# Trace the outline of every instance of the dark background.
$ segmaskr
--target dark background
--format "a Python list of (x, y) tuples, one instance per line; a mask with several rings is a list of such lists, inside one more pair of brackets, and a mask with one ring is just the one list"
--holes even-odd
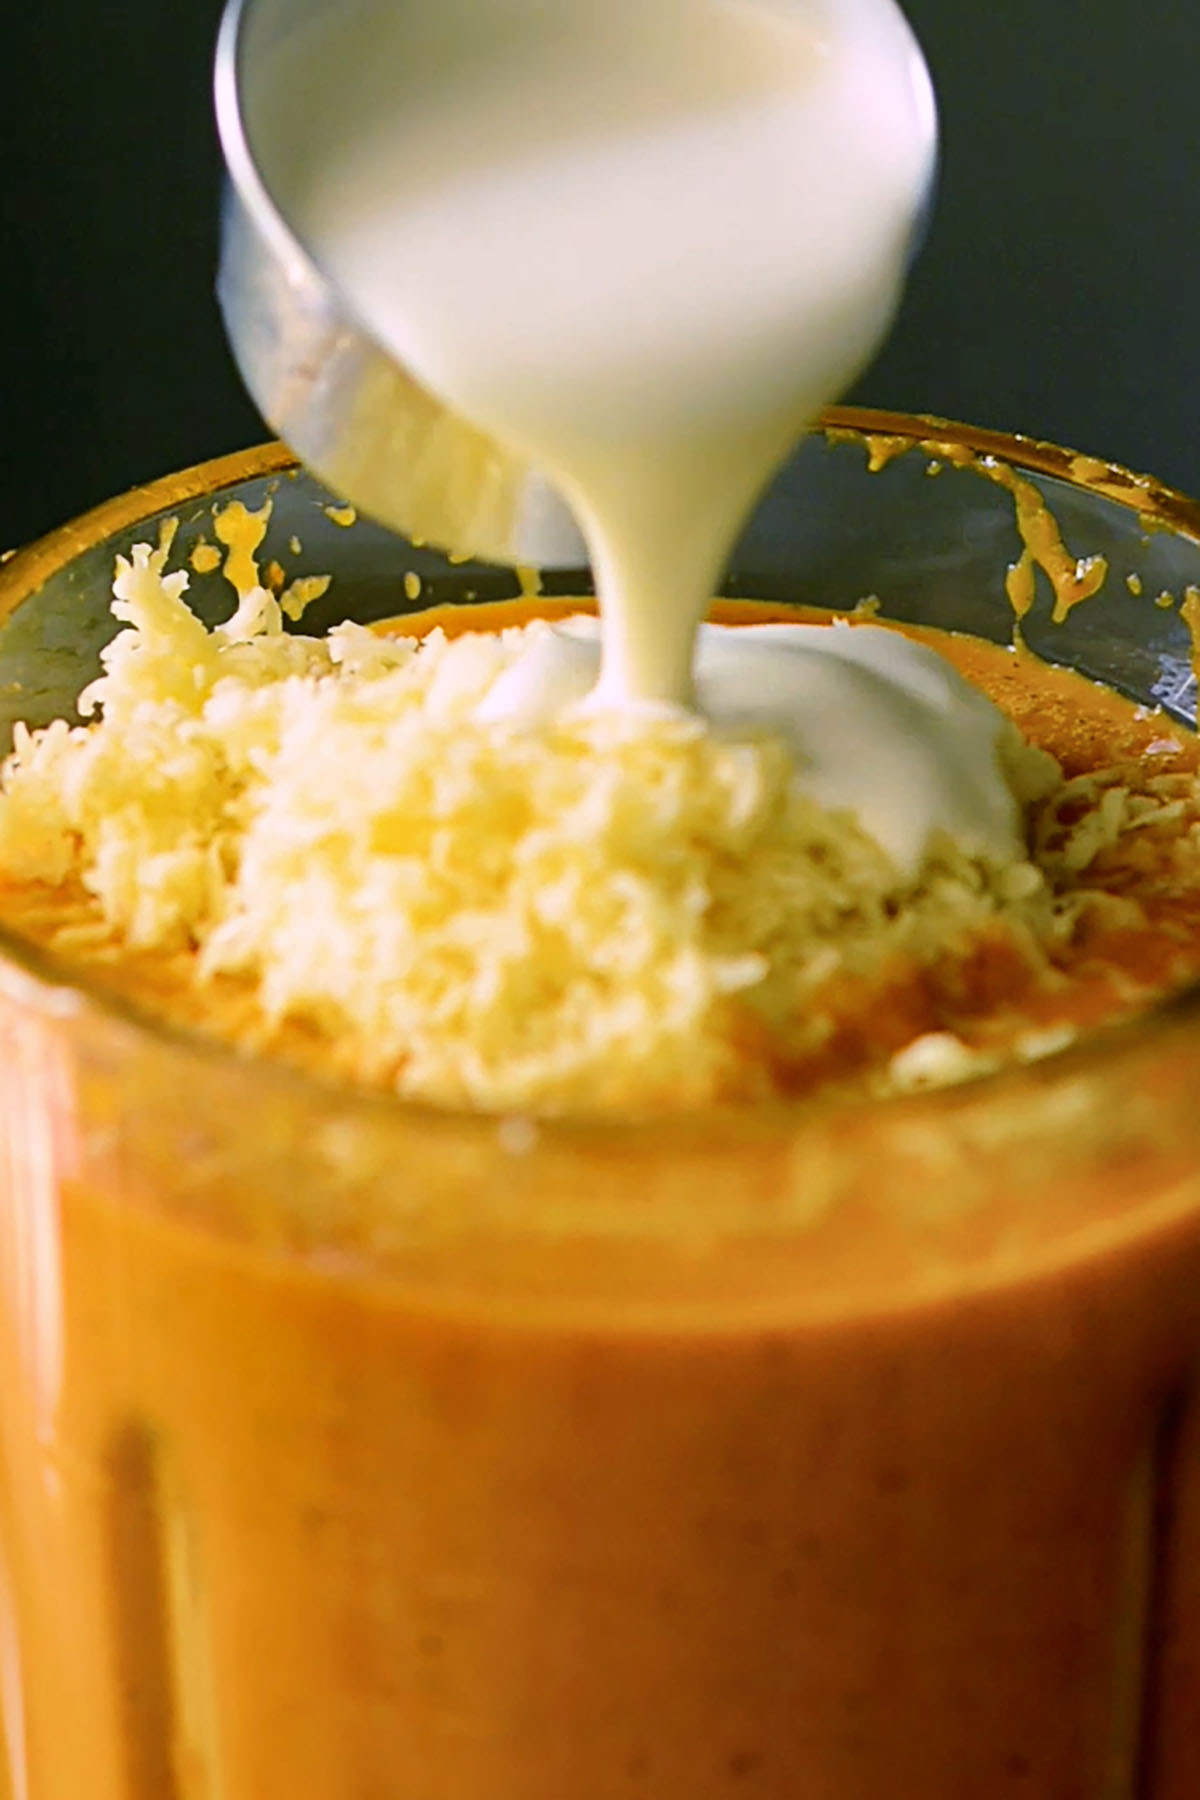
[[(1200, 5), (1181, 0), (906, 0), (938, 81), (944, 133), (944, 174), (938, 213), (897, 331), (853, 398), (1043, 436), (1141, 468), (1200, 493), (1200, 125)], [(220, 163), (211, 125), (209, 65), (221, 0), (9, 0), (4, 10), (5, 91), (0, 123), (3, 480), (0, 484), (0, 549), (23, 541), (131, 483), (268, 436), (242, 392), (226, 353), (212, 297)]]

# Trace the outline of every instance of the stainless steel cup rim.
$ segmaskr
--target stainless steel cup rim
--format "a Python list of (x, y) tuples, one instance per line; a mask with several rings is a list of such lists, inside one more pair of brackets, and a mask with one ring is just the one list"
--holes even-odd
[(229, 0), (219, 29), (214, 68), (215, 113), (227, 174), (217, 292), (231, 347), (247, 388), (265, 418), (316, 474), (369, 515), (413, 540), (502, 563), (577, 564), (586, 560), (582, 539), (566, 506), (540, 474), (445, 406), (392, 357), (360, 322), (289, 225), (260, 170), (250, 141), (245, 107), (249, 27), (285, 16), (291, 0)]
[(284, 223), (260, 175), (247, 141), (241, 106), (239, 71), (243, 25), (251, 0), (228, 0), (219, 25), (214, 62), (213, 89), (217, 129), (228, 175), (244, 203), (253, 207), (260, 233), (281, 261), (294, 257), (304, 265), (304, 273), (316, 276), (320, 273)]

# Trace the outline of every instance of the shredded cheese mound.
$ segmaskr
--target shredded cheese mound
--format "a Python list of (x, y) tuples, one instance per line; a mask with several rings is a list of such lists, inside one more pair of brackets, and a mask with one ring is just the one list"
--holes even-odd
[[(826, 813), (800, 792), (781, 742), (722, 740), (697, 719), (582, 711), (534, 731), (478, 718), (481, 701), (542, 623), (455, 638), (386, 636), (347, 622), (319, 639), (284, 632), (280, 602), (263, 586), (245, 587), (230, 623), (209, 632), (186, 605), (187, 574), (166, 572), (167, 545), (118, 560), (113, 611), (124, 626), (103, 653), (104, 673), (79, 699), (87, 723), (18, 731), (0, 788), (0, 871), (8, 881), (81, 888), (101, 936), (128, 953), (187, 954), (196, 986), (233, 976), (252, 990), (261, 1044), (290, 1021), (322, 1033), (339, 1073), (434, 1103), (509, 1111), (679, 1107), (763, 1097), (835, 1039), (844, 995), (900, 966), (943, 964), (1000, 929), (1032, 959), (1071, 933), (1075, 913), (1032, 860), (997, 864), (942, 838), (915, 879), (905, 878), (849, 814)], [(1111, 792), (1070, 828), (1050, 810), (1053, 855), (1078, 868), (1121, 828)], [(969, 1074), (979, 1060), (944, 1036), (917, 1041), (894, 1067), (896, 1087)], [(1047, 759), (1032, 750), (1025, 776), (1044, 795)], [(1005, 749), (1019, 789), (1020, 748)]]
[(797, 791), (782, 743), (719, 741), (698, 720), (592, 713), (531, 732), (475, 716), (489, 689), (540, 625), (449, 641), (438, 631), (418, 643), (345, 623), (322, 640), (284, 633), (280, 604), (265, 587), (245, 585), (233, 619), (210, 633), (185, 605), (186, 573), (166, 573), (167, 545), (119, 560), (113, 612), (127, 626), (104, 651), (104, 675), (79, 698), (88, 725), (18, 731), (0, 802), (0, 866), (12, 879), (57, 884), (79, 879), (108, 931), (132, 951), (193, 951), (197, 982), (230, 973), (253, 982), (265, 1031), (291, 1018), (315, 1023), (357, 1078), (437, 1102), (495, 1108), (690, 1104), (769, 1091), (778, 1066), (816, 1053), (832, 1028), (817, 999), (839, 979), (869, 976), (899, 955), (926, 960), (956, 948), (1003, 915), (1036, 940), (1055, 930), (1054, 904), (1034, 865), (993, 866), (943, 841), (911, 884), (848, 815), (825, 813)]

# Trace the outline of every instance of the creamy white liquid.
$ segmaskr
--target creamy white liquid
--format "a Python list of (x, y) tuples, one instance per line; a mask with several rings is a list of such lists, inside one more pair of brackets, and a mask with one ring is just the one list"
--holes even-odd
[[(883, 628), (842, 623), (829, 625), (771, 624), (730, 627), (702, 624), (697, 635), (694, 669), (696, 705), (717, 730), (736, 738), (783, 735), (795, 754), (797, 783), (830, 811), (850, 810), (904, 872), (914, 875), (935, 832), (946, 831), (959, 842), (1003, 860), (1012, 856), (1020, 828), (1019, 807), (997, 768), (998, 731), (1003, 727), (995, 706), (934, 651)], [(542, 724), (589, 702), (600, 667), (600, 626), (582, 615), (546, 629), (496, 682), (478, 712), (484, 720)]]
[[(913, 710), (903, 647), (874, 657), (866, 685), (859, 632), (831, 633), (821, 652), (818, 707), (810, 658), (783, 636), (707, 637), (696, 684), (696, 630), (747, 509), (805, 424), (868, 361), (892, 318), (934, 153), (935, 127), (929, 84), (895, 0), (347, 0), (333, 28), (318, 19), (282, 48), (255, 149), (283, 209), (363, 322), (433, 393), (542, 467), (571, 502), (589, 543), (603, 615), (602, 656), (588, 649), (595, 704), (699, 706), (784, 732), (811, 765), (812, 734), (796, 725), (805, 707), (824, 722), (846, 709), (830, 794), (878, 820), (854, 745), (873, 732), (893, 750), (908, 732), (911, 754), (898, 781), (929, 791), (913, 812), (951, 830), (961, 816), (935, 766), (948, 755), (1012, 848), (1016, 813), (996, 765), (997, 714), (989, 730), (924, 736), (929, 720)], [(540, 717), (548, 692), (577, 689), (578, 655), (550, 639), (551, 661), (516, 709)], [(904, 831), (893, 846), (910, 861)]]

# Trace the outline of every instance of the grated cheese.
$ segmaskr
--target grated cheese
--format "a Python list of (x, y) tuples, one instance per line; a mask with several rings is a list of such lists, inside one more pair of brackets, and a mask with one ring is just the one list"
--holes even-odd
[[(96, 932), (126, 952), (187, 953), (197, 987), (232, 975), (252, 988), (263, 1040), (289, 1020), (325, 1035), (333, 1066), (356, 1079), (435, 1103), (519, 1112), (696, 1105), (775, 1092), (780, 1070), (820, 1054), (837, 1025), (826, 999), (905, 962), (929, 965), (962, 953), (1000, 926), (1033, 958), (1071, 935), (1079, 911), (1031, 860), (1000, 863), (941, 838), (915, 877), (905, 877), (849, 814), (825, 812), (798, 790), (788, 749), (777, 740), (729, 741), (690, 717), (583, 711), (533, 731), (479, 715), (490, 689), (545, 625), (414, 641), (343, 623), (323, 639), (285, 633), (280, 601), (243, 568), (239, 604), (229, 623), (209, 632), (186, 605), (187, 573), (166, 571), (167, 543), (118, 560), (112, 611), (125, 627), (103, 652), (104, 673), (79, 699), (85, 725), (19, 729), (0, 784), (0, 870), (11, 882), (82, 885), (94, 918), (64, 927), (64, 952)], [(1108, 787), (1068, 826), (1049, 805), (1042, 859), (1075, 873), (1126, 825), (1174, 804), (1169, 795), (1135, 808), (1122, 788)], [(890, 1062), (892, 1086), (910, 1088), (975, 1072), (986, 1060), (948, 1033), (921, 1036)], [(1036, 752), (1031, 787), (1044, 793), (1045, 759)], [(1062, 786), (1072, 806), (1089, 799), (1076, 783)], [(1014, 787), (1020, 789), (1020, 751), (1010, 746)]]

